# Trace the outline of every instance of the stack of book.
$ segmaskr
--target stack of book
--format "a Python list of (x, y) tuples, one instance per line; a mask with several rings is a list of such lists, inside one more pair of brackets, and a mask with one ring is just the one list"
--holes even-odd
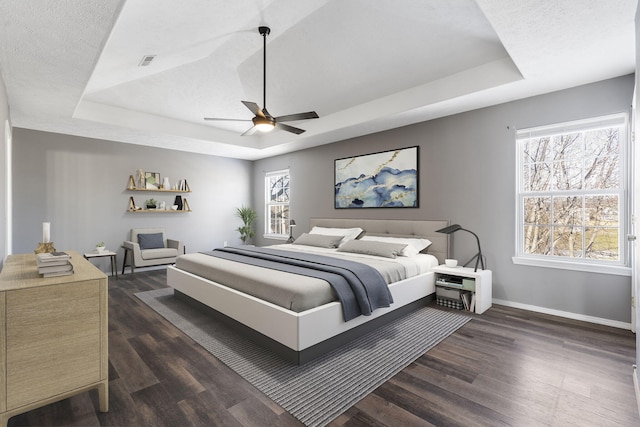
[(69, 275), (73, 274), (73, 266), (70, 261), (71, 256), (64, 252), (54, 252), (52, 253), (41, 253), (36, 255), (38, 269), (38, 273), (46, 277), (51, 277)]

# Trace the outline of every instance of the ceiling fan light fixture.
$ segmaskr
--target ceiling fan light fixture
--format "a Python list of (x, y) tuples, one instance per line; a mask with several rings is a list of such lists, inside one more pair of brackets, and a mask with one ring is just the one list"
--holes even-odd
[(253, 120), (254, 125), (258, 131), (263, 132), (268, 132), (272, 131), (275, 127), (275, 121), (273, 118), (267, 117), (255, 117), (251, 120)]

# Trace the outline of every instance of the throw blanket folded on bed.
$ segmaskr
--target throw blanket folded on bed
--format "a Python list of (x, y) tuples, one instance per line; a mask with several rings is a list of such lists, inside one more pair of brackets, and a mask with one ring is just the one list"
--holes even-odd
[(317, 278), (327, 281), (336, 293), (341, 303), (345, 322), (361, 315), (370, 315), (376, 308), (389, 307), (393, 300), (387, 284), (381, 274), (370, 266), (357, 262), (319, 255), (255, 247), (246, 248), (226, 247), (203, 253), (211, 256), (285, 272), (293, 273)]

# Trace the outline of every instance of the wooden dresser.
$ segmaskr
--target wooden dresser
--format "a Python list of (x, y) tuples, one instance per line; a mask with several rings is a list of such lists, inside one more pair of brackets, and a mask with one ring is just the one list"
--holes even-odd
[(75, 251), (65, 251), (70, 254), (75, 274), (44, 279), (37, 272), (35, 254), (12, 255), (8, 257), (0, 274), (0, 426), (6, 426), (8, 419), (13, 416), (94, 388), (98, 388), (100, 412), (108, 412), (108, 297), (107, 276)]

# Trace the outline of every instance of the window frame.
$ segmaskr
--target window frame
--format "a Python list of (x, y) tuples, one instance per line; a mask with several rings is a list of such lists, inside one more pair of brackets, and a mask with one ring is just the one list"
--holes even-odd
[[(632, 168), (629, 115), (625, 112), (603, 116), (519, 130), (515, 132), (516, 153), (515, 224), (515, 254), (512, 259), (514, 264), (554, 268), (630, 276), (631, 271), (629, 258), (630, 254), (629, 245), (626, 237), (630, 226), (631, 214), (630, 216), (632, 181), (629, 172)], [(604, 193), (618, 196), (618, 240), (619, 260), (612, 261), (554, 255), (529, 254), (524, 252), (524, 230), (525, 226), (524, 215), (525, 209), (524, 201), (526, 197), (578, 196), (583, 198)], [(523, 145), (528, 139), (569, 134), (575, 132), (603, 129), (610, 127), (619, 127), (619, 189), (607, 190), (582, 188), (575, 190), (562, 190), (552, 189), (545, 191), (525, 191), (524, 186), (525, 165)], [(582, 231), (589, 228), (587, 224), (581, 224)]]
[[(265, 173), (264, 184), (265, 195), (264, 196), (265, 203), (264, 224), (264, 233), (262, 237), (272, 239), (285, 240), (289, 238), (290, 232), (289, 222), (291, 218), (290, 204), (291, 180), (290, 169), (283, 169), (281, 170), (273, 171)], [(270, 180), (275, 176), (288, 176), (288, 181), (289, 199), (285, 202), (272, 202), (270, 199)], [(283, 233), (271, 233), (269, 232), (271, 221), (270, 214), (272, 206), (280, 206), (287, 207), (289, 217), (285, 223)]]

